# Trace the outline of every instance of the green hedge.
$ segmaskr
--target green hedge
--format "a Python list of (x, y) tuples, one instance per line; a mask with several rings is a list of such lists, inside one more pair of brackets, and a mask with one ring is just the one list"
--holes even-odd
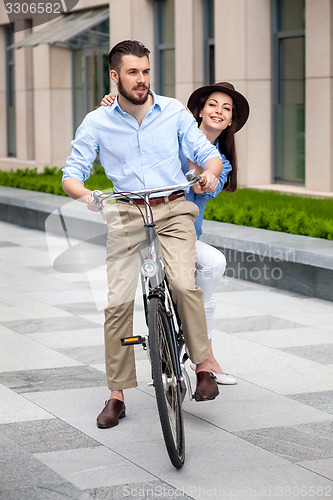
[[(37, 169), (28, 169), (6, 172), (0, 170), (0, 185), (36, 191), (49, 193), (66, 196), (66, 195), (62, 187), (62, 171), (55, 167), (45, 167), (43, 173), (37, 173)], [(92, 174), (85, 184), (86, 187), (90, 189), (99, 189), (103, 190), (112, 188), (112, 183), (105, 175), (103, 167), (96, 165), (93, 169)]]
[(264, 191), (252, 189), (238, 189), (234, 194), (224, 192), (212, 200), (208, 200), (205, 215), (206, 219), (260, 228), (333, 240), (333, 199), (320, 199), (279, 193), (274, 191)]
[[(205, 215), (206, 219), (242, 225), (322, 238), (333, 240), (333, 199), (321, 199), (284, 194), (272, 191), (265, 191), (250, 189), (239, 189), (233, 194), (222, 192), (214, 199), (208, 201)], [(46, 167), (42, 173), (37, 173), (36, 169), (28, 169), (11, 172), (0, 171), (0, 185), (45, 192), (60, 195), (65, 195), (61, 183), (62, 173), (59, 169)], [(90, 178), (86, 181), (85, 186), (90, 189), (112, 189), (112, 182), (106, 178), (103, 167), (95, 165)]]

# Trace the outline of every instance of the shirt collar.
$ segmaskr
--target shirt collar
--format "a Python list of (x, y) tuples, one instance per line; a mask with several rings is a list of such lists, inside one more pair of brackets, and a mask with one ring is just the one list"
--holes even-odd
[[(156, 94), (150, 89), (150, 92), (153, 98), (153, 104), (151, 108), (153, 108), (158, 107), (161, 111), (163, 108), (163, 104), (161, 96), (160, 96)], [(119, 112), (123, 115), (127, 115), (128, 113), (123, 111), (120, 106), (118, 100), (118, 95), (116, 95), (112, 108), (115, 110), (117, 110)]]
[(162, 100), (162, 96), (155, 94), (151, 89), (150, 92), (153, 97), (154, 102), (153, 105), (154, 107), (157, 106), (162, 110), (163, 106)]

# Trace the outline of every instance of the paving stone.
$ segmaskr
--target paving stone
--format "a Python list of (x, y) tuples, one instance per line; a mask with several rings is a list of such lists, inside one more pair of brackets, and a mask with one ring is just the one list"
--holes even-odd
[[(309, 461), (300, 462), (297, 464), (304, 468), (316, 473), (321, 476), (332, 480), (333, 482), (333, 458), (328, 459)], [(333, 494), (333, 483), (331, 489)], [(326, 495), (324, 496), (328, 496), (330, 495)]]
[(104, 334), (103, 327), (97, 327), (99, 328), (80, 329), (76, 330), (51, 332), (25, 334), (25, 337), (56, 350), (77, 347), (104, 345)]
[(82, 363), (80, 363), (54, 350), (50, 349), (41, 343), (34, 341), (27, 337), (0, 326), (0, 372), (10, 372), (47, 369), (54, 369), (62, 367), (71, 367), (78, 366)]
[(38, 392), (43, 391), (63, 390), (68, 389), (101, 386), (106, 385), (106, 379), (104, 374), (93, 368), (85, 366), (77, 366), (75, 367), (70, 367), (51, 369), (29, 370), (19, 372), (8, 372), (0, 373), (0, 383), (8, 387), (12, 390), (18, 393)]
[[(254, 428), (272, 428), (280, 426), (292, 426), (306, 423), (321, 422), (326, 419), (330, 419), (330, 415), (310, 406), (303, 406), (300, 402), (296, 401), (270, 390), (264, 389), (255, 384), (251, 384), (243, 380), (239, 380), (236, 386), (220, 386), (220, 395), (214, 402), (215, 411), (211, 413), (210, 418), (211, 423), (230, 432), (250, 431)], [(183, 410), (204, 420), (207, 410), (206, 405), (195, 405), (186, 398), (183, 404)], [(50, 413), (54, 413), (50, 407)]]
[(105, 349), (104, 345), (98, 345), (96, 346), (87, 346), (56, 349), (60, 352), (84, 364), (90, 365), (95, 364), (104, 363), (105, 359)]
[[(94, 298), (91, 287), (87, 286), (82, 289), (74, 283), (67, 282), (61, 279), (50, 279), (43, 277), (38, 280), (40, 283), (43, 279), (44, 288), (39, 287), (41, 286), (30, 289), (23, 289), (24, 294), (35, 300), (43, 304), (48, 304), (55, 307), (57, 311), (61, 311), (63, 316), (69, 317), (73, 314), (79, 316), (83, 315), (85, 310), (93, 313), (97, 311), (97, 308), (94, 302)], [(53, 317), (50, 313), (47, 317)], [(63, 313), (67, 310), (67, 314)], [(108, 294), (105, 291), (105, 296)]]
[(30, 248), (42, 251), (49, 252), (49, 248), (48, 248), (47, 244), (43, 243), (45, 244), (33, 245), (29, 245)]
[(313, 361), (323, 364), (333, 364), (333, 344), (322, 344), (318, 345), (298, 346), (288, 347), (279, 349), (290, 354), (304, 358)]
[(69, 312), (76, 315), (87, 314), (92, 314), (98, 312), (98, 310), (96, 306), (97, 305), (92, 302), (83, 302), (81, 303), (57, 304), (57, 308), (59, 308), (67, 312)]
[(85, 434), (59, 419), (43, 420), (12, 423), (0, 425), (0, 432), (18, 446), (31, 454), (71, 449), (82, 448), (99, 445), (99, 443)]
[(278, 329), (290, 328), (294, 328), (302, 326), (301, 324), (297, 323), (284, 319), (268, 315), (263, 315), (261, 316), (253, 316), (238, 318), (230, 318), (218, 319), (214, 321), (214, 328), (228, 333), (234, 333), (248, 331), (275, 330)]
[(8, 241), (1, 241), (0, 244), (0, 248), (3, 247), (8, 247), (19, 246), (18, 244)]
[(95, 446), (97, 447), (82, 448), (44, 453), (37, 454), (36, 456), (39, 460), (76, 486), (83, 490), (94, 488), (117, 485), (127, 483), (129, 476), (133, 482), (144, 481), (149, 481), (155, 479), (151, 474), (138, 465), (129, 460), (125, 459), (120, 453), (116, 453), (105, 446)]
[(20, 245), (16, 245), (9, 247), (4, 247), (0, 248), (0, 253), (1, 259), (4, 259), (10, 262), (17, 263), (26, 267), (42, 266), (49, 267), (50, 265), (50, 258), (48, 253), (41, 251), (35, 250), (28, 246)]
[(42, 409), (42, 407), (30, 402), (27, 398), (20, 395), (1, 384), (0, 385), (0, 423), (2, 424), (14, 422), (38, 420), (54, 418), (52, 414)]
[[(239, 378), (280, 394), (295, 394), (331, 390), (333, 386), (333, 368), (329, 365), (323, 365), (298, 357), (293, 356), (280, 350), (268, 347), (251, 340), (250, 335), (246, 340), (237, 335), (217, 332), (213, 339), (216, 356), (226, 371)], [(274, 335), (273, 329), (268, 335)]]
[[(87, 493), (83, 492), (70, 483), (62, 483), (64, 484), (51, 485), (29, 488), (22, 488), (3, 491), (4, 497), (4, 500), (65, 500), (63, 499), (72, 500), (91, 500), (91, 497)], [(0, 494), (1, 496), (1, 489)]]
[(10, 321), (1, 321), (0, 324), (16, 332), (25, 334), (26, 333), (45, 332), (76, 329), (81, 328), (96, 328), (96, 323), (83, 318), (73, 316), (74, 317), (41, 318), (28, 320)]
[(333, 316), (333, 311), (332, 302), (315, 298), (311, 298), (300, 295), (294, 295), (284, 290), (283, 294), (279, 293), (274, 289), (267, 287), (262, 287), (254, 290), (247, 290), (225, 294), (221, 303), (222, 307), (227, 308), (229, 304), (237, 306), (243, 305), (247, 308), (263, 314), (285, 319), (297, 325), (297, 327), (304, 326), (325, 330), (332, 332)]
[(33, 269), (41, 273), (46, 274), (53, 274), (57, 275), (56, 271), (51, 266), (47, 267), (37, 266), (33, 266), (29, 269)]
[(255, 289), (256, 285), (242, 280), (235, 280), (224, 276), (219, 283), (216, 288), (216, 293), (221, 292), (229, 292), (247, 290), (251, 290)]
[(319, 409), (328, 413), (333, 414), (333, 390), (331, 391), (315, 392), (309, 393), (288, 395), (287, 397), (289, 397), (299, 402), (315, 408)]
[(235, 434), (249, 442), (258, 446), (292, 462), (296, 462), (308, 460), (313, 460), (324, 459), (333, 457), (333, 444), (332, 421), (325, 421), (315, 423), (303, 424), (287, 427), (278, 427), (262, 429), (256, 429), (249, 431), (234, 432)]
[(0, 468), (1, 472), (0, 481), (0, 491), (5, 492), (8, 490), (29, 487), (49, 486), (63, 483), (65, 479), (25, 451), (21, 449), (0, 433)]
[(162, 481), (156, 480), (154, 481), (134, 483), (129, 483), (108, 487), (88, 489), (84, 491), (89, 494), (92, 499), (97, 500), (119, 500), (124, 499), (137, 500), (138, 498), (153, 499), (167, 498), (186, 500), (192, 500), (192, 497), (187, 496), (185, 493), (177, 489)]
[(267, 335), (267, 331), (249, 332), (245, 332), (239, 333), (239, 336), (245, 339), (248, 339), (273, 348), (280, 349), (298, 346), (325, 344), (333, 344), (333, 336), (331, 331), (318, 329), (310, 327), (301, 327), (299, 328), (287, 328), (275, 330), (273, 335)]

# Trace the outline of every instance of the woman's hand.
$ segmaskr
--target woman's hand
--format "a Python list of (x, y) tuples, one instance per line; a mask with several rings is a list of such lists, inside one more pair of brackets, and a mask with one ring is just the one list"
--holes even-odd
[(202, 183), (199, 182), (192, 186), (193, 191), (197, 194), (209, 193), (214, 191), (218, 186), (219, 181), (217, 177), (213, 174), (209, 172), (205, 171), (201, 174), (201, 177), (203, 181)]
[(100, 106), (111, 106), (113, 103), (115, 99), (116, 95), (111, 93), (106, 95), (105, 95), (102, 100), (100, 104), (102, 105)]
[(218, 179), (215, 175), (208, 171), (206, 171), (201, 167), (194, 163), (188, 159), (188, 170), (195, 169), (202, 178), (202, 182), (195, 183), (192, 187), (193, 191), (197, 194), (201, 194), (214, 191), (218, 187), (218, 183), (219, 183)]

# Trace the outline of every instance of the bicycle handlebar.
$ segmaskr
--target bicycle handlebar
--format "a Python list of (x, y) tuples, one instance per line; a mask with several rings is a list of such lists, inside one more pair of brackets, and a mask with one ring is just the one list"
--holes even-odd
[(92, 192), (92, 205), (99, 207), (103, 201), (112, 200), (116, 200), (124, 197), (129, 198), (133, 198), (142, 197), (148, 195), (159, 193), (167, 191), (176, 191), (184, 189), (190, 187), (198, 182), (203, 186), (208, 182), (198, 174), (194, 168), (188, 172), (185, 175), (187, 182), (182, 184), (167, 186), (156, 188), (144, 189), (130, 192), (104, 193), (100, 190), (96, 190)]

